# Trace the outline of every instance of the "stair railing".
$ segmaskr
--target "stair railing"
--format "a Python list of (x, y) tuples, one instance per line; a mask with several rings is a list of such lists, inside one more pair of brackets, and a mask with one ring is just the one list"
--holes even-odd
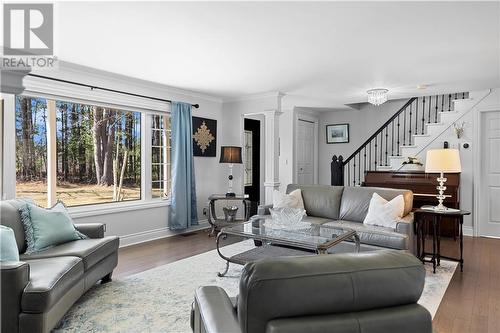
[(467, 92), (419, 97), (412, 97), (358, 148), (345, 160), (341, 155), (332, 157), (331, 168), (331, 185), (359, 186), (363, 184), (366, 172), (376, 170), (377, 168), (390, 166), (390, 156), (401, 156), (401, 146), (413, 146), (413, 135), (425, 135), (426, 124), (439, 123), (439, 113), (453, 111), (453, 101), (457, 99), (464, 99), (469, 97)]

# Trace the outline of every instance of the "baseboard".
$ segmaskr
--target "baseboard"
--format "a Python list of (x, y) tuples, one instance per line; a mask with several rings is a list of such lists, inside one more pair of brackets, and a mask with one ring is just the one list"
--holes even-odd
[(466, 236), (474, 236), (474, 230), (472, 226), (463, 226), (463, 234)]
[(129, 246), (151, 241), (164, 238), (182, 234), (189, 233), (206, 229), (210, 227), (208, 220), (200, 220), (198, 225), (185, 230), (179, 231), (173, 231), (166, 228), (160, 228), (151, 230), (147, 230), (142, 232), (120, 236), (120, 248), (128, 247)]

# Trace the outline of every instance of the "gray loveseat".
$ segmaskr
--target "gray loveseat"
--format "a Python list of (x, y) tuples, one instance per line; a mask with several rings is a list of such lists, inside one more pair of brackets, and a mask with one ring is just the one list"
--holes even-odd
[(1, 224), (14, 229), (21, 262), (1, 262), (1, 331), (11, 333), (20, 332), (33, 333), (50, 331), (77, 300), (99, 280), (110, 281), (112, 273), (117, 264), (119, 241), (118, 237), (104, 237), (104, 225), (99, 223), (76, 225), (78, 230), (90, 238), (74, 241), (56, 246), (29, 256), (24, 254), (26, 246), (24, 232), (18, 210), (22, 203), (17, 200), (0, 201), (0, 210)]
[(432, 333), (432, 321), (430, 313), (417, 303), (423, 290), (425, 279), (425, 270), (421, 262), (411, 254), (393, 250), (318, 256), (270, 258), (248, 264), (244, 267), (239, 286), (238, 299), (230, 298), (222, 288), (215, 286), (200, 287), (195, 294), (194, 308), (192, 312), (192, 325), (194, 333), (321, 333), (327, 332), (350, 333), (385, 333), (389, 332)]
[[(357, 231), (361, 244), (361, 251), (374, 250), (384, 248), (406, 250), (412, 253), (416, 254), (416, 244), (413, 226), (413, 215), (412, 211), (413, 197), (412, 191), (406, 190), (370, 187), (353, 187), (318, 185), (305, 185), (289, 184), (286, 192), (289, 193), (296, 189), (301, 189), (304, 205), (308, 216), (303, 221), (314, 223), (335, 226), (345, 226)], [(391, 200), (402, 193), (405, 202), (404, 217), (397, 224), (395, 229), (377, 226), (364, 225), (363, 221), (367, 214), (371, 198), (375, 192), (387, 200)], [(269, 209), (272, 205), (260, 206), (256, 217), (269, 214)], [(350, 245), (333, 247), (333, 251), (338, 250), (342, 251)]]

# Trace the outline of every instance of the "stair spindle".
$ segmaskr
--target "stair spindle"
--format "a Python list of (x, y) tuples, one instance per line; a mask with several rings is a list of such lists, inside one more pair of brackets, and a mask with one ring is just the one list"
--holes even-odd
[(403, 111), (403, 146), (407, 145), (406, 144), (406, 111), (407, 110)]
[(385, 143), (385, 164), (387, 167), (388, 159), (388, 129), (386, 126)]
[(410, 104), (409, 107), (409, 145), (412, 145), (412, 104)]
[(438, 95), (436, 95), (435, 100), (435, 121), (433, 122), (437, 123), (438, 121)]
[(451, 96), (453, 95), (449, 94), (448, 97), (448, 111), (451, 111)]
[(391, 122), (392, 131), (391, 142), (391, 148), (392, 154), (390, 155), (394, 156), (394, 122), (395, 121)]
[(399, 156), (400, 142), (400, 118), (398, 114), (397, 119), (397, 156)]
[(422, 117), (421, 122), (422, 120), (422, 127), (421, 132), (422, 136), (424, 134), (425, 124), (425, 95), (423, 98), (422, 104), (423, 102), (422, 107)]

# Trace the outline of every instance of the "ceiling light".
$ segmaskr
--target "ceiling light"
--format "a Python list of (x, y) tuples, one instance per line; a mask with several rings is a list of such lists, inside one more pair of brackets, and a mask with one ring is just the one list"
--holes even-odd
[(388, 89), (378, 88), (380, 89), (372, 89), (367, 91), (368, 97), (368, 102), (372, 104), (377, 106), (382, 104), (386, 102), (388, 99), (387, 92), (388, 94)]

